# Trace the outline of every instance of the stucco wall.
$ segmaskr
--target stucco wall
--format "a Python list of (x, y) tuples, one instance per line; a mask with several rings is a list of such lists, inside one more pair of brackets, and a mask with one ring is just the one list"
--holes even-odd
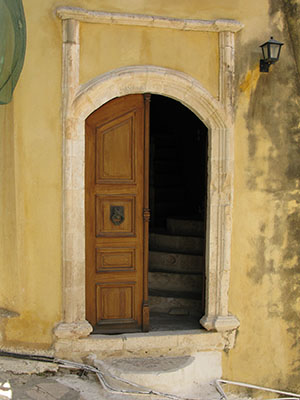
[[(116, 68), (132, 65), (155, 65), (185, 72), (203, 82), (202, 85), (216, 98), (218, 94), (218, 78), (219, 61), (218, 34), (211, 32), (184, 32), (168, 29), (159, 29), (110, 25), (82, 24), (81, 29), (81, 55), (80, 82), (84, 83), (96, 76)], [(90, 55), (94, 53), (94, 57), (90, 61)], [(209, 45), (210, 51), (206, 51)]]
[[(14, 130), (13, 129), (13, 102), (8, 105), (2, 105), (0, 108), (0, 178), (1, 185), (0, 196), (0, 218), (1, 222), (0, 239), (1, 275), (0, 283), (1, 303), (0, 307), (6, 310), (18, 309), (19, 304), (18, 299), (20, 276), (18, 268), (17, 259), (16, 236), (17, 232), (16, 221), (16, 201), (15, 178)], [(4, 329), (4, 323), (0, 325), (0, 339), (3, 339)]]
[[(237, 36), (236, 70), (235, 169), (232, 252), (229, 310), (241, 320), (235, 348), (224, 354), (224, 377), (266, 385), (299, 390), (300, 386), (297, 374), (300, 359), (299, 330), (299, 247), (298, 243), (299, 217), (299, 79), (294, 57), (297, 41), (291, 42), (287, 23), (279, 2), (230, 0), (190, 1), (175, 0), (171, 2), (134, 0), (130, 1), (93, 0), (51, 1), (26, 0), (24, 4), (27, 21), (28, 41), (24, 68), (11, 105), (0, 107), (1, 150), (1, 201), (0, 216), (2, 220), (0, 300), (0, 307), (19, 313), (19, 317), (11, 318), (2, 323), (3, 344), (13, 346), (50, 347), (52, 343), (52, 327), (62, 319), (61, 279), (62, 175), (61, 98), (61, 23), (53, 13), (57, 6), (66, 5), (109, 11), (140, 13), (186, 18), (212, 19), (219, 18), (237, 19), (246, 26)], [(154, 64), (180, 70), (191, 75), (216, 97), (218, 78), (217, 34), (196, 32), (178, 33), (160, 29), (105, 26), (83, 24), (81, 29), (82, 41), (81, 56), (84, 65), (80, 72), (81, 82), (120, 66), (139, 64)], [(285, 42), (280, 61), (268, 75), (259, 73), (260, 44), (271, 35)], [(169, 50), (162, 52), (162, 43)]]
[[(299, 145), (299, 76), (296, 68), (293, 45), (287, 23), (286, 12), (282, 6), (283, 2), (274, 1), (266, 4), (267, 26), (270, 33), (285, 42), (280, 62), (274, 66), (269, 74), (259, 74), (256, 54), (253, 54), (255, 36), (248, 39), (243, 31), (239, 37), (237, 52), (242, 55), (237, 60), (237, 104), (235, 138), (235, 190), (231, 281), (230, 292), (230, 310), (240, 318), (241, 324), (235, 348), (223, 358), (226, 375), (241, 380), (255, 381), (261, 384), (293, 388), (299, 390), (299, 330), (300, 326), (299, 309)], [(294, 9), (293, 19), (299, 20), (299, 9)]]
[[(1, 279), (0, 306), (19, 313), (19, 317), (7, 320), (4, 335), (5, 343), (19, 345), (24, 342), (33, 347), (48, 346), (52, 340), (52, 325), (61, 318), (61, 153), (60, 114), (60, 37), (59, 22), (54, 18), (51, 6), (44, 3), (44, 8), (39, 7), (33, 2), (27, 2), (24, 6), (27, 20), (28, 43), (25, 64), (14, 95), (14, 104), (7, 107), (13, 115), (13, 119), (8, 128), (1, 132), (1, 141), (5, 141), (5, 147), (1, 149), (1, 155), (10, 164), (11, 174), (6, 167), (1, 171), (5, 178), (1, 183), (1, 191), (9, 196), (3, 209), (5, 215), (5, 234), (10, 231), (10, 244), (6, 238), (4, 256), (1, 260), (1, 268), (4, 272)], [(1, 115), (6, 111), (1, 107)], [(9, 209), (13, 210), (7, 215)]]

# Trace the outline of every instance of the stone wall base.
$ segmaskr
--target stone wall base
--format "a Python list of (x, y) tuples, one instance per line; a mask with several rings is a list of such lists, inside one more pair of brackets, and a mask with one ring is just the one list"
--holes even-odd
[(189, 355), (203, 351), (220, 351), (233, 347), (235, 340), (235, 331), (229, 332), (208, 332), (204, 330), (193, 331), (140, 333), (115, 335), (91, 335), (86, 338), (58, 338), (55, 344), (54, 349), (56, 357), (63, 358), (74, 361), (81, 362), (85, 360), (87, 356), (94, 354), (97, 358), (102, 359), (110, 357), (143, 357), (174, 356)]

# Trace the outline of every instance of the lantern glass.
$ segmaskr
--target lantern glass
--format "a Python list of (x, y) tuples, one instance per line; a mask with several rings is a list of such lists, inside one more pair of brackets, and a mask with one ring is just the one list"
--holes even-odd
[(280, 48), (281, 46), (277, 44), (270, 44), (270, 58), (273, 60), (278, 60), (279, 56)]
[(269, 58), (268, 55), (268, 47), (267, 42), (265, 45), (261, 46), (263, 55), (263, 59), (266, 60)]

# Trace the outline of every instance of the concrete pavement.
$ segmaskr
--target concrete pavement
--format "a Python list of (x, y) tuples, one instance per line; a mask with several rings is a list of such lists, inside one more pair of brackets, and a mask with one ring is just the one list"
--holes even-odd
[[(94, 373), (83, 373), (77, 370), (71, 370), (63, 368), (59, 368), (56, 364), (2, 357), (0, 357), (0, 400), (105, 400), (162, 400), (167, 398), (161, 396), (112, 393), (104, 389)], [(220, 396), (213, 386), (209, 385), (205, 385), (199, 388), (199, 396), (195, 397), (199, 400), (220, 400)], [(241, 397), (233, 396), (229, 396), (228, 400), (251, 400)], [(122, 388), (122, 384), (118, 384), (118, 382), (109, 382), (112, 386)]]
[(6, 400), (10, 399), (25, 400), (78, 400), (82, 398), (79, 392), (65, 385), (58, 382), (49, 376), (27, 375), (15, 375), (7, 373), (0, 373), (0, 400)]

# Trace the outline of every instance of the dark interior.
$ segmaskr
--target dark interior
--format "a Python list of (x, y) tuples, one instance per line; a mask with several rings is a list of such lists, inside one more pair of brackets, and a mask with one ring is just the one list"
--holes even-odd
[[(184, 329), (199, 328), (199, 318), (204, 314), (204, 292), (205, 278), (204, 274), (206, 197), (207, 187), (207, 128), (195, 114), (179, 102), (167, 97), (152, 94), (150, 106), (150, 200), (151, 218), (150, 222), (149, 265), (150, 324), (152, 330), (176, 329)], [(192, 268), (184, 267), (183, 271), (178, 267), (173, 270), (169, 265), (162, 265), (157, 256), (162, 260), (173, 257), (175, 261), (181, 254), (188, 255), (189, 253), (199, 257), (199, 263)], [(187, 250), (184, 242), (194, 242), (198, 243), (194, 236), (199, 237), (201, 244)], [(189, 288), (189, 279), (199, 281), (199, 288), (193, 290)], [(178, 243), (183, 243), (183, 247), (173, 245), (178, 239)], [(188, 226), (193, 228), (190, 232)]]
[(150, 229), (164, 228), (168, 216), (186, 217), (194, 219), (204, 219), (206, 203), (206, 184), (207, 146), (207, 128), (196, 115), (180, 103), (170, 98), (158, 95), (151, 95), (150, 127), (150, 200), (151, 216)]

